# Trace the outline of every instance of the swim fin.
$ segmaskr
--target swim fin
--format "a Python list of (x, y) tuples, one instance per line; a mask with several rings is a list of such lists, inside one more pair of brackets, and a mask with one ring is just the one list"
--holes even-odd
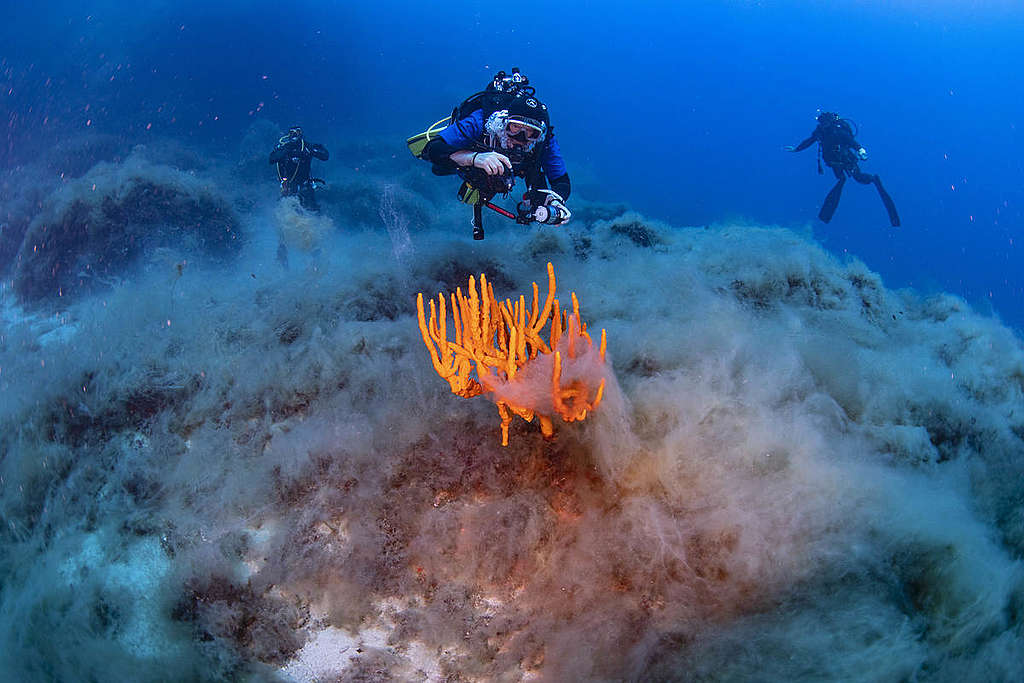
[(879, 194), (889, 216), (892, 227), (899, 227), (901, 223), (894, 202), (883, 186), (878, 175), (876, 175), (874, 181)]
[(825, 223), (830, 222), (838, 206), (843, 188), (846, 181), (846, 177), (842, 176), (829, 192), (825, 200), (819, 213), (819, 219)]

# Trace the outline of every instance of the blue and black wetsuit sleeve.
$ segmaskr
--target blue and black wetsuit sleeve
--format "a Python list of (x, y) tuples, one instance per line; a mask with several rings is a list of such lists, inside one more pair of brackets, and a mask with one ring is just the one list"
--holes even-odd
[(447, 170), (454, 170), (457, 165), (448, 158), (454, 152), (473, 149), (479, 145), (479, 140), (483, 138), (484, 123), (482, 110), (476, 110), (467, 117), (456, 121), (440, 132), (438, 137), (430, 141), (424, 149), (425, 156), (437, 167)]
[(286, 151), (283, 146), (279, 145), (273, 149), (269, 156), (269, 163), (272, 165), (283, 161), (288, 158)]
[(561, 154), (559, 143), (552, 133), (540, 154), (540, 167), (550, 186), (550, 189), (559, 194), (564, 200), (568, 200), (571, 190), (571, 185), (565, 162)]

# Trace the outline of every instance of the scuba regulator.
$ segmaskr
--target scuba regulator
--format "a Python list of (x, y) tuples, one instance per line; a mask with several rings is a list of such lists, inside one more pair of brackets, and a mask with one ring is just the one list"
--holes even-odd
[(292, 126), (287, 133), (279, 138), (278, 144), (282, 147), (287, 147), (297, 145), (304, 145), (303, 131), (299, 126)]

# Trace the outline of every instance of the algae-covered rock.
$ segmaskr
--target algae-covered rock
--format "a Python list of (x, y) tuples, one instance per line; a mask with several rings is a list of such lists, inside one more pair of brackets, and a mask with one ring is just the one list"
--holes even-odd
[(155, 248), (172, 246), (180, 250), (217, 257), (234, 254), (241, 244), (238, 220), (229, 204), (213, 184), (171, 167), (153, 164), (134, 154), (122, 164), (100, 163), (82, 177), (70, 182), (49, 195), (40, 212), (29, 225), (14, 264), (14, 290), (26, 302), (78, 295), (122, 278), (142, 254)]

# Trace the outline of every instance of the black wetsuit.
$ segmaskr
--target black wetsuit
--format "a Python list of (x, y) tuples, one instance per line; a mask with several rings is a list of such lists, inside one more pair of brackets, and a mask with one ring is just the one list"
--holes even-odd
[(890, 217), (890, 221), (893, 226), (900, 226), (900, 220), (893, 201), (884, 188), (878, 175), (865, 173), (859, 169), (857, 154), (853, 151), (862, 149), (862, 145), (855, 139), (849, 123), (839, 118), (820, 122), (810, 136), (794, 148), (794, 152), (802, 151), (816, 142), (820, 144), (821, 158), (833, 172), (837, 181), (826, 197), (818, 217), (826, 224), (830, 221), (838, 205), (847, 176), (862, 184), (874, 184)]
[(311, 161), (314, 157), (322, 161), (328, 160), (329, 154), (325, 147), (316, 143), (308, 143), (300, 139), (290, 139), (283, 143), (279, 143), (269, 155), (269, 164), (278, 164), (278, 171), (281, 182), (281, 196), (298, 196), (302, 206), (307, 209), (318, 210), (311, 175)]

